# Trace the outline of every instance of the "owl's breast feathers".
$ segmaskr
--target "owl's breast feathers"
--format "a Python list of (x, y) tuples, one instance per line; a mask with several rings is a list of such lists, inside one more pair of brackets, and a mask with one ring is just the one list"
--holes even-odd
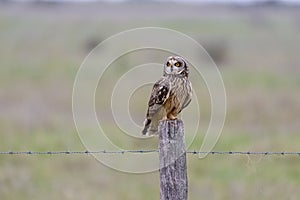
[[(166, 109), (167, 117), (170, 118), (168, 115), (171, 114), (175, 117), (181, 112), (183, 108), (184, 108), (190, 103), (192, 94), (192, 89), (191, 84), (188, 78), (176, 77), (176, 76), (170, 78), (171, 84), (170, 92), (170, 96), (166, 102), (165, 109)], [(171, 104), (169, 105), (166, 104)]]

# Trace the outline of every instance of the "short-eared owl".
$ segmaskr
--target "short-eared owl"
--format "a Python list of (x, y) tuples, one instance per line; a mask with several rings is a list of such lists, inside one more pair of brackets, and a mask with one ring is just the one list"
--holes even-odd
[(192, 94), (192, 87), (190, 82), (188, 78), (189, 70), (186, 61), (182, 57), (176, 56), (169, 56), (167, 61), (164, 65), (164, 70), (163, 77), (154, 84), (149, 102), (148, 103), (148, 108), (144, 124), (143, 135), (153, 135), (157, 134), (159, 120), (168, 119), (174, 120), (181, 111), (190, 103)]

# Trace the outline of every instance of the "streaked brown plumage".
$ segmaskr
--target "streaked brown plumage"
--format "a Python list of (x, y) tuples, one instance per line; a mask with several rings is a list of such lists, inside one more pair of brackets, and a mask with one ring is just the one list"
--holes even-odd
[(164, 66), (164, 70), (163, 77), (154, 84), (148, 104), (148, 108), (144, 124), (143, 135), (153, 135), (157, 134), (159, 120), (166, 119), (176, 119), (177, 115), (190, 103), (192, 94), (192, 87), (190, 82), (188, 78), (189, 72), (188, 66), (183, 58), (178, 56), (170, 56)]

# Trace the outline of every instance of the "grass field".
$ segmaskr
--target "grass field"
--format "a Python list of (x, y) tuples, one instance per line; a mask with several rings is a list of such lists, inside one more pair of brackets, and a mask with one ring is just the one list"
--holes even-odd
[[(75, 128), (72, 115), (72, 89), (76, 74), (84, 58), (97, 43), (116, 33), (132, 28), (147, 26), (160, 26), (180, 31), (194, 38), (204, 46), (215, 60), (223, 77), (227, 94), (227, 116), (223, 132), (214, 150), (221, 151), (300, 151), (300, 96), (298, 92), (300, 83), (300, 36), (300, 22), (299, 7), (250, 7), (203, 5), (202, 6), (169, 4), (78, 4), (74, 5), (62, 4), (19, 4), (1, 3), (0, 9), (0, 151), (27, 151), (84, 150)], [(131, 200), (159, 198), (159, 185), (158, 172), (137, 175), (118, 172), (103, 165), (90, 156), (85, 155), (39, 156), (0, 155), (0, 199), (20, 199), (24, 200), (41, 199), (118, 199)], [(195, 155), (188, 155), (189, 199), (298, 199), (300, 195), (299, 188), (300, 183), (299, 156), (251, 156), (213, 155), (200, 160)], [(140, 61), (159, 59), (159, 52), (146, 52), (145, 56), (138, 54), (123, 58), (108, 71), (103, 83), (108, 88), (127, 70)], [(203, 94), (201, 101), (201, 124), (199, 134), (189, 150), (199, 150), (209, 118), (209, 99), (204, 85), (196, 84), (193, 88)], [(130, 149), (144, 148), (141, 144), (116, 134), (110, 136), (113, 141)], [(134, 119), (142, 123), (146, 107), (141, 101), (132, 111)], [(96, 94), (98, 113), (110, 103), (100, 98), (102, 94)], [(104, 121), (105, 129), (115, 133), (116, 126), (108, 116)], [(151, 145), (155, 147), (156, 143), (151, 140)], [(154, 82), (159, 77), (153, 77)], [(132, 163), (137, 166), (142, 163)]]

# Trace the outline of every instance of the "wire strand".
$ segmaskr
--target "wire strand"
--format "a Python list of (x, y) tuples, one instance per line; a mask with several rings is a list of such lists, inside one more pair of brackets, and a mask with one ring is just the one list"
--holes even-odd
[[(131, 153), (136, 154), (153, 153), (157, 153), (160, 151), (156, 149), (152, 150), (107, 150), (91, 151), (87, 150), (83, 151), (34, 151), (0, 151), (0, 155), (68, 155), (70, 154), (75, 155), (84, 154), (82, 155), (97, 154), (126, 154)], [(213, 151), (209, 152), (197, 151), (186, 151), (187, 154), (199, 155), (199, 154), (220, 155), (263, 155), (267, 156), (276, 155), (280, 155), (284, 156), (291, 155), (299, 155), (300, 157), (300, 151), (298, 152), (281, 152), (263, 151), (259, 152), (243, 151)]]

